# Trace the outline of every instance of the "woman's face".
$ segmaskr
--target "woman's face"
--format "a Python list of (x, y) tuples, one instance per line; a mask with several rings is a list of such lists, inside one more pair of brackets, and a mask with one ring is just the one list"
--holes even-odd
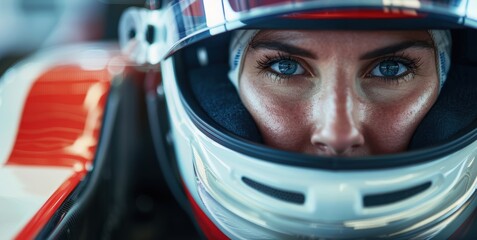
[(239, 81), (240, 97), (256, 122), (267, 145), (280, 149), (320, 155), (359, 156), (400, 152), (405, 150), (417, 126), (436, 100), (439, 88), (434, 50), (432, 40), (427, 31), (310, 31), (266, 30), (258, 33), (251, 42), (245, 56), (243, 68)]

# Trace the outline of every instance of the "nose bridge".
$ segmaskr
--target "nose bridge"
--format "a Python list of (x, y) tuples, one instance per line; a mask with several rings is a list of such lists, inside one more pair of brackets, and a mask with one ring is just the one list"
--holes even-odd
[(322, 124), (324, 128), (339, 128), (336, 130), (346, 131), (351, 125), (355, 125), (354, 120), (357, 111), (355, 101), (356, 103), (356, 95), (354, 92), (354, 79), (341, 71), (334, 71), (335, 73), (328, 77), (328, 78), (324, 84), (325, 85), (322, 92), (323, 101), (321, 103), (322, 115), (321, 119), (323, 120)]
[(314, 133), (311, 140), (313, 144), (326, 148), (329, 152), (334, 154), (345, 152), (363, 143), (364, 139), (360, 131), (358, 116), (359, 116), (359, 100), (355, 85), (355, 78), (344, 70), (338, 69), (334, 71), (329, 71), (329, 74), (323, 76), (322, 87), (316, 102), (318, 113), (315, 118), (316, 124)]

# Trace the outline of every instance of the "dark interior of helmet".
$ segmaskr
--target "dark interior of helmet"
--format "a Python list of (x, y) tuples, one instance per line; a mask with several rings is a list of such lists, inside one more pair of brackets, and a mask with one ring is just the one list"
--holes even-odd
[[(187, 90), (191, 90), (196, 101), (209, 118), (211, 120), (217, 123), (226, 130), (238, 136), (251, 141), (261, 143), (262, 139), (257, 127), (250, 114), (242, 103), (236, 89), (228, 79), (227, 75), (229, 70), (228, 63), (228, 43), (230, 38), (230, 34), (222, 34), (213, 38), (213, 41), (203, 41), (195, 44), (181, 52), (177, 61), (181, 61), (183, 64), (177, 64), (186, 67), (178, 71), (186, 74), (184, 75), (179, 73), (178, 76), (183, 75), (184, 80), (189, 81), (185, 85), (191, 87)], [(205, 51), (207, 55), (207, 61), (205, 62), (198, 57)]]
[[(194, 99), (200, 108), (196, 111), (203, 111), (207, 117), (206, 121), (212, 121), (220, 126), (225, 130), (239, 137), (255, 142), (262, 143), (262, 138), (255, 123), (250, 114), (243, 105), (235, 88), (228, 79), (228, 45), (231, 34), (222, 34), (211, 39), (199, 42), (181, 51), (174, 61), (181, 61), (184, 68), (178, 68), (186, 83), (179, 85), (187, 86), (187, 90), (181, 89), (181, 91), (191, 91)], [(477, 30), (471, 29), (452, 30), (453, 43), (451, 68), (446, 82), (442, 88), (437, 101), (418, 127), (409, 146), (409, 149), (418, 149), (434, 146), (454, 140), (467, 134), (477, 126), (477, 43)], [(202, 57), (206, 51), (206, 60)]]
[(409, 147), (410, 149), (414, 149), (433, 146), (456, 139), (475, 129), (477, 125), (477, 59), (477, 30), (462, 29), (452, 31), (453, 44), (452, 48), (451, 67), (446, 81), (442, 89), (436, 102), (416, 130)]

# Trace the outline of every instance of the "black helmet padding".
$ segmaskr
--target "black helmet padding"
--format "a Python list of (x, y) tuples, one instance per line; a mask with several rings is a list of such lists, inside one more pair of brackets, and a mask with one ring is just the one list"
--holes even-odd
[(409, 147), (410, 149), (414, 149), (433, 146), (453, 140), (474, 129), (477, 124), (477, 30), (466, 29), (452, 31), (453, 40), (452, 62), (448, 77), (442, 89), (436, 102), (416, 130)]
[(259, 132), (254, 120), (241, 101), (235, 87), (227, 79), (228, 68), (226, 64), (218, 65), (214, 65), (195, 69), (190, 72), (191, 87), (194, 94), (200, 105), (212, 119), (229, 131), (243, 138), (256, 142), (262, 142), (261, 135)]
[[(176, 71), (181, 71), (186, 74), (175, 74), (184, 76), (188, 79), (180, 79), (186, 81), (188, 88), (184, 87), (181, 90), (183, 93), (190, 90), (194, 98), (205, 113), (214, 121), (228, 131), (242, 138), (255, 142), (262, 143), (262, 138), (254, 120), (248, 111), (242, 103), (236, 89), (228, 79), (227, 75), (229, 70), (228, 63), (230, 34), (226, 33), (200, 42), (190, 46), (179, 53), (179, 58), (175, 62), (182, 62), (183, 68), (177, 66)], [(198, 55), (205, 51), (207, 54), (207, 63), (200, 62)]]

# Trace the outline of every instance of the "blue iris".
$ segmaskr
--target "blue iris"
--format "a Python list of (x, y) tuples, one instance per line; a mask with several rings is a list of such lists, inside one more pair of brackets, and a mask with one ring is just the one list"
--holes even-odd
[(397, 61), (387, 60), (382, 62), (379, 65), (379, 71), (383, 76), (390, 77), (398, 75), (401, 66), (400, 65)]
[(298, 68), (298, 63), (294, 61), (290, 60), (281, 60), (275, 64), (278, 64), (278, 72), (285, 75), (291, 75), (295, 74)]

